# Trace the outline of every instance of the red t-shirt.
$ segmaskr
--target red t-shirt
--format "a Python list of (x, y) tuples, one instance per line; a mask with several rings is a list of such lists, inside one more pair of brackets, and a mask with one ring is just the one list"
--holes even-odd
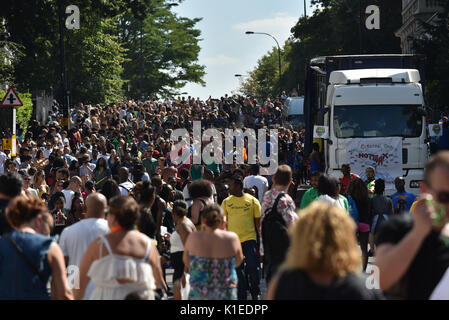
[(350, 177), (346, 177), (343, 175), (340, 179), (341, 184), (340, 193), (342, 194), (346, 194), (347, 189), (351, 181), (360, 177), (356, 174), (352, 173), (351, 172)]

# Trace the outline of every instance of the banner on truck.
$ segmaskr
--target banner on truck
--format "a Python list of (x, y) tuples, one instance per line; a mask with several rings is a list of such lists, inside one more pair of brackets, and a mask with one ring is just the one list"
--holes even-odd
[(429, 135), (435, 137), (442, 136), (443, 134), (443, 129), (442, 124), (438, 124), (438, 123), (436, 124), (429, 124), (428, 127), (429, 131)]
[(314, 126), (313, 137), (313, 138), (317, 138), (328, 139), (329, 137), (329, 127), (327, 126)]
[(358, 138), (347, 139), (346, 149), (347, 151), (347, 162), (351, 168), (351, 172), (359, 175), (361, 179), (366, 180), (366, 168), (370, 166), (374, 167), (376, 170), (376, 179), (380, 178), (385, 180), (385, 190), (395, 190), (394, 181), (395, 178), (403, 175), (402, 154), (402, 137), (392, 137), (390, 138), (372, 138), (368, 139)]

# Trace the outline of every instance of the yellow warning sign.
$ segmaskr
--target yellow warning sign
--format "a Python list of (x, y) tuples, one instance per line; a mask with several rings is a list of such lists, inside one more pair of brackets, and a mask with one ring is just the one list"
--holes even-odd
[(3, 149), (6, 150), (12, 150), (12, 139), (3, 139)]
[(3, 139), (2, 143), (3, 149), (4, 150), (10, 150), (11, 152), (11, 156), (16, 156), (16, 151), (17, 153), (16, 146), (16, 136), (14, 135), (13, 134), (12, 138), (8, 139)]

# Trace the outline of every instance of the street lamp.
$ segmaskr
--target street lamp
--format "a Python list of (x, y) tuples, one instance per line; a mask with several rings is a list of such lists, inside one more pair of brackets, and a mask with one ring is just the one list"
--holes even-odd
[(252, 34), (259, 34), (266, 35), (274, 39), (277, 45), (278, 49), (279, 71), (279, 89), (282, 93), (281, 76), (282, 72), (281, 71), (281, 52), (279, 44), (275, 37), (267, 33), (257, 32), (249, 31), (247, 31), (244, 33), (249, 35)]

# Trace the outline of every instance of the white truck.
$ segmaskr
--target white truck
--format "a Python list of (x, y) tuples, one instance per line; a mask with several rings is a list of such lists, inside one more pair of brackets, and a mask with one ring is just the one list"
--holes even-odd
[[(419, 182), (423, 180), (423, 170), (429, 155), (429, 147), (427, 141), (426, 117), (424, 97), (424, 58), (419, 55), (365, 55), (363, 56), (336, 56), (313, 59), (308, 67), (304, 108), (306, 127), (305, 152), (310, 154), (313, 142), (319, 142), (323, 157), (322, 168), (325, 173), (338, 178), (342, 176), (341, 170), (342, 164), (349, 163), (353, 172), (365, 179), (365, 168), (369, 165), (375, 167), (379, 173), (376, 177), (385, 178), (387, 185), (386, 194), (390, 195), (395, 192), (393, 181), (396, 176), (402, 175), (406, 181), (406, 190), (419, 195)], [(324, 139), (313, 139), (314, 126), (328, 127), (328, 136)], [(371, 148), (378, 148), (379, 153), (364, 151)], [(382, 148), (396, 148), (396, 150), (383, 150)]]

